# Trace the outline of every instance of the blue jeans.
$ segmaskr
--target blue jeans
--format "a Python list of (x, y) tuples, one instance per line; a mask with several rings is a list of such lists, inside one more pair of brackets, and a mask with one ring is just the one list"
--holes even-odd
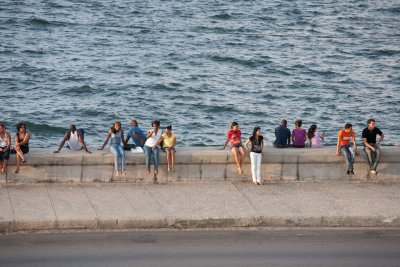
[(146, 157), (146, 166), (147, 170), (150, 170), (150, 162), (152, 156), (153, 158), (154, 163), (154, 167), (157, 171), (158, 168), (159, 156), (159, 147), (155, 147), (153, 150), (152, 148), (145, 145), (144, 148), (145, 153)]
[(370, 148), (364, 146), (364, 150), (366, 153), (368, 158), (370, 169), (370, 170), (374, 170), (376, 171), (378, 164), (379, 159), (381, 152), (380, 147), (374, 144), (369, 144), (376, 149), (374, 153)]
[(355, 154), (353, 149), (352, 146), (348, 145), (343, 145), (340, 149), (340, 150), (344, 157), (346, 161), (347, 166), (347, 170), (349, 171), (353, 171), (353, 165), (355, 157)]
[(121, 158), (121, 171), (125, 171), (125, 157), (123, 149), (124, 148), (120, 145), (112, 145), (110, 146), (110, 150), (114, 155), (114, 169), (115, 171), (119, 171), (119, 158)]

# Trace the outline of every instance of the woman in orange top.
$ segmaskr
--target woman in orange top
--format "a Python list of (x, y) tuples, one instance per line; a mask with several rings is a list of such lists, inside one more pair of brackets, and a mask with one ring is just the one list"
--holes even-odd
[[(339, 156), (341, 151), (346, 161), (347, 167), (347, 174), (354, 175), (353, 166), (355, 155), (358, 155), (357, 148), (354, 131), (352, 129), (352, 124), (348, 123), (347, 122), (344, 128), (345, 129), (340, 130), (338, 134), (338, 138), (336, 151), (336, 155)], [(353, 146), (350, 144), (350, 140), (352, 140)]]

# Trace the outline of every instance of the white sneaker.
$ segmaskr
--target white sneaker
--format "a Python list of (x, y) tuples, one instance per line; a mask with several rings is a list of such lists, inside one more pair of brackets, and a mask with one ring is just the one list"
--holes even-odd
[(374, 170), (370, 170), (370, 173), (376, 175), (376, 171)]

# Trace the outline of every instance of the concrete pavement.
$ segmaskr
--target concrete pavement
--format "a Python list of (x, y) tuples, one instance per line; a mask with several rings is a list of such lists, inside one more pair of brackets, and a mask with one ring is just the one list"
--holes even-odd
[(361, 183), (357, 182), (289, 182), (271, 183), (261, 186), (255, 186), (251, 183), (228, 181), (225, 182), (177, 183), (160, 185), (154, 184), (112, 183), (84, 184), (53, 184), (8, 186), (0, 188), (0, 232), (76, 229), (118, 229), (141, 228), (176, 228), (253, 227), (291, 227), (295, 226), (330, 227), (400, 227), (400, 184)]
[(93, 233), (82, 232), (72, 233), (31, 234), (17, 235), (0, 235), (0, 267), (55, 267), (74, 266), (86, 267), (133, 266), (148, 267), (161, 266), (165, 267), (210, 266), (239, 266), (312, 267), (330, 266), (335, 267), (398, 267), (400, 260), (400, 233), (399, 228), (392, 229), (370, 228), (355, 229), (331, 228), (320, 228), (262, 229), (252, 228), (236, 230), (215, 229), (180, 231), (169, 230), (155, 231), (146, 230), (124, 231), (108, 231)]

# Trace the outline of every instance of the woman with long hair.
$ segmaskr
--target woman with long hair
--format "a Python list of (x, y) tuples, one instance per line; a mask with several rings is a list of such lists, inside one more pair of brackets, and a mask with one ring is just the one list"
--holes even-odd
[[(107, 135), (107, 137), (102, 146), (100, 149), (101, 151), (106, 146), (109, 140), (110, 139), (111, 139), (110, 144), (110, 150), (114, 155), (114, 166), (115, 176), (124, 175), (126, 175), (125, 158), (123, 147), (124, 138), (124, 134), (123, 130), (119, 121), (115, 121), (113, 125), (110, 129)], [(121, 169), (119, 166), (119, 159), (121, 162)]]
[(20, 162), (25, 163), (26, 161), (24, 154), (27, 154), (29, 151), (29, 146), (30, 134), (27, 130), (26, 124), (23, 122), (21, 122), (16, 125), (17, 131), (17, 132), (14, 137), (14, 141), (15, 141), (14, 147), (11, 153), (16, 154), (17, 158), (17, 163), (15, 171), (16, 174), (19, 173)]
[(309, 144), (311, 148), (320, 148), (321, 146), (321, 140), (324, 140), (324, 134), (317, 131), (317, 126), (318, 125), (314, 124), (310, 126), (310, 127), (307, 134), (309, 140)]
[(235, 160), (236, 162), (239, 175), (242, 175), (242, 170), (244, 162), (245, 156), (245, 152), (241, 139), (241, 130), (239, 130), (239, 126), (237, 122), (233, 122), (231, 125), (231, 130), (228, 131), (226, 140), (222, 149), (223, 151), (230, 140), (231, 146), (231, 150), (234, 155)]
[(250, 154), (251, 163), (252, 177), (253, 183), (256, 185), (262, 185), (261, 180), (261, 175), (260, 168), (261, 170), (262, 153), (264, 145), (263, 137), (261, 133), (260, 127), (256, 127), (253, 129), (253, 133), (251, 137), (245, 142), (245, 146), (246, 150), (249, 150), (248, 145), (250, 143), (251, 143)]

